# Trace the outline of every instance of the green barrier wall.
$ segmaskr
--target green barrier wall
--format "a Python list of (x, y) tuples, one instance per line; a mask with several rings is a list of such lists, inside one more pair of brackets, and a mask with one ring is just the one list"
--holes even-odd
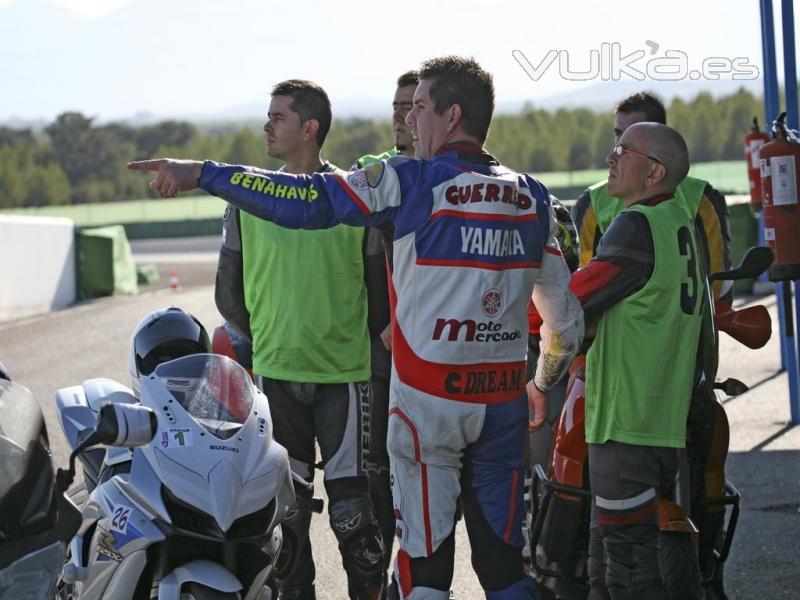
[(122, 226), (115, 226), (77, 230), (76, 235), (76, 246), (78, 285), (78, 297), (82, 299), (121, 294), (134, 294), (138, 292), (136, 270), (128, 240)]
[[(222, 218), (201, 218), (176, 221), (139, 222), (130, 222), (122, 225), (128, 239), (143, 239), (219, 235), (222, 228)], [(748, 248), (758, 243), (757, 222), (751, 211), (749, 203), (738, 197), (729, 197), (729, 205), (731, 236), (731, 260), (734, 265), (739, 261)], [(753, 280), (744, 280), (736, 283), (734, 288), (737, 294), (752, 292)], [(573, 201), (566, 200), (565, 204), (570, 208)], [(575, 196), (584, 189), (573, 190)]]
[[(749, 203), (729, 204), (729, 221), (731, 233), (730, 258), (733, 267), (741, 260), (747, 249), (758, 244), (758, 222), (753, 214)], [(741, 280), (734, 283), (734, 295), (752, 293), (754, 280)]]
[(221, 235), (222, 229), (222, 217), (206, 219), (189, 219), (181, 221), (134, 222), (122, 224), (128, 239), (148, 239), (216, 235)]

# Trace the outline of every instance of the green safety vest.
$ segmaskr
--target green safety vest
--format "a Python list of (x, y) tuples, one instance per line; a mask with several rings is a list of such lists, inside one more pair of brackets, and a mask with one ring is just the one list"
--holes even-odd
[[(590, 200), (596, 219), (598, 229), (602, 235), (608, 228), (615, 217), (624, 209), (624, 205), (620, 199), (609, 194), (607, 180), (594, 185), (589, 188)], [(676, 188), (674, 198), (688, 210), (692, 220), (696, 217), (707, 185), (705, 181), (691, 177), (686, 177)]]
[(647, 218), (652, 232), (655, 254), (654, 271), (643, 289), (620, 301), (603, 314), (598, 322), (596, 338), (587, 354), (586, 379), (586, 442), (599, 444), (609, 440), (638, 445), (684, 448), (687, 413), (692, 389), (705, 295), (705, 286), (692, 219), (681, 202), (670, 199), (654, 206), (634, 205), (627, 209), (641, 213)]
[[(285, 228), (242, 212), (240, 216), (245, 300), (249, 312), (253, 343), (253, 371), (259, 375), (282, 380), (315, 383), (344, 383), (367, 380), (370, 375), (370, 351), (367, 327), (367, 305), (362, 246), (365, 229), (343, 225), (323, 230), (298, 230)], [(330, 165), (328, 171), (337, 170)]]

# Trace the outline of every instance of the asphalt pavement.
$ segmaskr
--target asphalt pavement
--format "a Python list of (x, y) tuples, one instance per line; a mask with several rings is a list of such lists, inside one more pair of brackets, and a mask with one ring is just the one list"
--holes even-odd
[(780, 372), (780, 346), (775, 298), (771, 296), (756, 301), (768, 305), (773, 321), (773, 337), (763, 349), (749, 350), (721, 333), (721, 356), (718, 380), (733, 376), (751, 385), (750, 391), (724, 401), (731, 432), (727, 471), (727, 477), (738, 489), (742, 496), (739, 523), (726, 569), (726, 583), (731, 599), (792, 599), (800, 597), (797, 580), (799, 573), (797, 558), (800, 554), (800, 426), (791, 425), (788, 378), (785, 372)]
[[(726, 569), (726, 582), (730, 600), (799, 598), (797, 557), (800, 553), (800, 427), (790, 425), (787, 375), (778, 371), (780, 362), (774, 297), (744, 299), (740, 303), (759, 302), (767, 304), (773, 319), (773, 338), (762, 350), (748, 350), (722, 333), (719, 378), (735, 377), (752, 386), (747, 393), (725, 401), (731, 432), (727, 476), (742, 493), (742, 503), (738, 529)], [(53, 394), (57, 388), (76, 384), (93, 377), (107, 377), (127, 383), (129, 337), (137, 322), (150, 311), (174, 303), (195, 314), (210, 330), (222, 320), (213, 305), (213, 283), (219, 237), (134, 245), (137, 262), (155, 262), (168, 279), (156, 286), (144, 287), (138, 296), (108, 298), (80, 303), (66, 310), (0, 324), (0, 357), (16, 380), (31, 389), (44, 408), (56, 463), (63, 466), (67, 459), (67, 446), (53, 410)], [(346, 582), (335, 542), (324, 515), (315, 515), (312, 525), (317, 571), (317, 594), (320, 600), (345, 599)], [(456, 564), (453, 588), (458, 600), (484, 597), (470, 566), (468, 539), (461, 523), (456, 536)], [(169, 289), (168, 275), (175, 269), (183, 287), (178, 293)], [(318, 494), (324, 496), (324, 485), (317, 476)], [(203, 254), (203, 260), (184, 256)]]
[(131, 247), (136, 265), (155, 265), (160, 278), (155, 283), (140, 286), (140, 292), (149, 292), (169, 288), (173, 273), (177, 278), (180, 286), (187, 288), (214, 284), (214, 270), (208, 266), (216, 264), (222, 240), (220, 235), (164, 239), (130, 240)]

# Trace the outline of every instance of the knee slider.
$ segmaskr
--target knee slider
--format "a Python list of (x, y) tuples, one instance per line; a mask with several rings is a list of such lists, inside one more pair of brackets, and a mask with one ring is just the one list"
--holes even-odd
[(383, 580), (384, 548), (381, 533), (376, 524), (371, 524), (360, 531), (352, 537), (341, 543), (343, 550), (343, 557), (345, 569), (354, 578), (366, 581)]
[(330, 505), (330, 519), (332, 528), (339, 542), (345, 569), (349, 576), (366, 581), (376, 578), (382, 578), (382, 568), (384, 556), (384, 548), (382, 536), (372, 513), (372, 508), (368, 499), (356, 498), (338, 500)]

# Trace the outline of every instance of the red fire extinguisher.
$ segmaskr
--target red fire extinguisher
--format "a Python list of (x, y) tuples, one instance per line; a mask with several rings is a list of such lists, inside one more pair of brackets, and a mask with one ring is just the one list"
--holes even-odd
[(745, 156), (747, 165), (751, 203), (752, 210), (760, 212), (762, 208), (761, 189), (761, 181), (759, 157), (759, 151), (762, 146), (770, 140), (769, 136), (760, 130), (757, 118), (754, 117), (750, 132), (745, 136)]
[(760, 156), (761, 191), (766, 242), (773, 251), (775, 259), (769, 271), (769, 278), (773, 281), (795, 280), (800, 279), (800, 208), (798, 204), (798, 190), (800, 190), (800, 141), (785, 124), (786, 113), (782, 112), (772, 126), (772, 140), (761, 147)]

